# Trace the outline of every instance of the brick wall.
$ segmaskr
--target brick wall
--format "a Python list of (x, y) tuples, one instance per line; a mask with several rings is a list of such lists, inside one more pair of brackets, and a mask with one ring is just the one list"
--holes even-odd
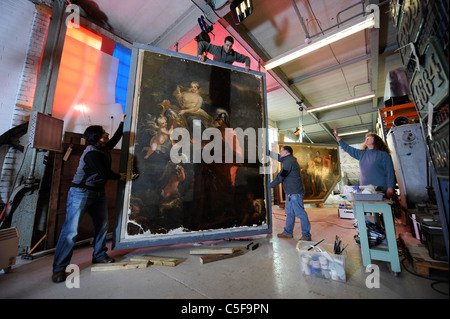
[[(0, 135), (13, 127), (28, 121), (33, 103), (37, 80), (38, 70), (43, 49), (46, 35), (50, 21), (50, 17), (36, 10), (34, 4), (27, 0), (2, 0), (0, 14), (0, 115)], [(0, 181), (0, 207), (6, 202), (14, 186), (15, 178), (22, 163), (23, 153), (6, 146), (0, 146), (0, 161), (2, 165)], [(19, 140), (26, 150), (26, 135)]]

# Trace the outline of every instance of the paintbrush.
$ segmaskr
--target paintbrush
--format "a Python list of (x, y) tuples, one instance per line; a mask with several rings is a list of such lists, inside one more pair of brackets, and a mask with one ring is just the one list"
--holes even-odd
[(348, 243), (340, 252), (341, 255), (342, 253), (348, 245)]
[(325, 240), (323, 239), (321, 240), (315, 244), (313, 245), (309, 248), (308, 247), (308, 252), (310, 250), (314, 247), (321, 243), (321, 242)]

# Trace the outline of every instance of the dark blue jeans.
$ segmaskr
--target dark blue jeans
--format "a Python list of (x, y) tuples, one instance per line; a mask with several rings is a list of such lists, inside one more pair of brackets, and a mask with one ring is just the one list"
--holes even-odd
[(302, 236), (311, 237), (310, 232), (311, 228), (307, 213), (304, 208), (303, 199), (304, 194), (291, 194), (286, 196), (286, 204), (285, 208), (286, 220), (286, 224), (283, 232), (287, 235), (292, 236), (295, 224), (295, 218), (298, 217), (301, 223)]
[(106, 238), (108, 227), (108, 212), (106, 195), (104, 190), (100, 191), (96, 191), (75, 187), (71, 187), (68, 194), (66, 216), (56, 248), (53, 265), (53, 272), (65, 271), (70, 262), (78, 233), (78, 226), (85, 212), (87, 212), (91, 215), (94, 227), (94, 250), (92, 260), (95, 262), (104, 259), (107, 255)]

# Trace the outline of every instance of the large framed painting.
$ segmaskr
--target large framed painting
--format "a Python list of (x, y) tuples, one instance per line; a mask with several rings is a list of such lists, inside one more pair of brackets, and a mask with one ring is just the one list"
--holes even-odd
[(265, 160), (260, 156), (268, 148), (265, 138), (267, 128), (265, 76), (262, 72), (249, 71), (230, 65), (211, 61), (199, 62), (199, 58), (135, 43), (133, 47), (127, 107), (122, 148), (121, 168), (127, 171), (127, 181), (119, 188), (116, 209), (117, 221), (114, 243), (114, 249), (141, 247), (257, 235), (271, 233), (271, 201), (268, 187), (269, 175), (264, 173)]
[[(278, 143), (279, 149), (285, 145), (292, 147), (294, 156), (299, 164), (305, 193), (304, 198), (304, 203), (323, 203), (331, 193), (340, 178), (340, 167), (338, 150), (338, 146), (319, 144), (291, 143)], [(280, 203), (285, 201), (285, 195), (280, 183), (277, 190)], [(279, 168), (282, 166), (279, 163)]]

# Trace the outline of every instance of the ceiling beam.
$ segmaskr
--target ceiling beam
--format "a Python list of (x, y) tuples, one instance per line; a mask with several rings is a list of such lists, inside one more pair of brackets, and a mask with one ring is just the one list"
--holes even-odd
[[(186, 42), (190, 41), (200, 32), (200, 28), (198, 27), (198, 30), (192, 30), (197, 26), (198, 26), (197, 19), (202, 15), (202, 11), (196, 6), (192, 5), (184, 14), (171, 25), (169, 27), (166, 31), (155, 40), (149, 44), (164, 49), (168, 49), (172, 46), (179, 41), (183, 41), (184, 38)], [(187, 30), (190, 30), (195, 33), (190, 37), (186, 37)], [(182, 47), (187, 43), (179, 44)]]
[[(379, 44), (378, 37), (378, 28), (376, 31), (375, 38), (371, 38), (372, 48), (371, 52), (359, 57), (332, 67), (324, 69), (308, 75), (294, 79), (289, 79), (285, 73), (279, 67), (268, 71), (280, 85), (287, 92), (293, 97), (296, 102), (303, 101), (305, 106), (311, 105), (295, 85), (295, 84), (310, 78), (325, 74), (332, 71), (363, 61), (372, 59), (374, 51), (377, 55), (375, 56), (376, 62), (372, 63), (372, 81), (378, 77), (378, 49), (375, 50), (374, 42), (376, 42), (376, 49)], [(370, 104), (365, 104), (369, 106), (366, 110), (358, 110), (359, 107), (350, 107), (351, 110), (343, 112), (341, 108), (339, 111), (328, 111), (325, 116), (319, 113), (310, 113), (306, 116), (303, 116), (303, 127), (310, 125), (317, 125), (321, 127), (324, 133), (334, 139), (333, 135), (326, 123), (337, 119), (371, 113), (375, 110)], [(243, 41), (242, 45), (250, 52), (255, 52), (260, 59), (267, 61), (272, 58), (265, 50), (263, 46), (255, 39), (243, 23), (236, 26), (229, 15), (224, 17), (229, 26), (225, 26), (231, 35), (238, 34)], [(286, 120), (277, 121), (277, 126), (280, 131), (295, 130), (299, 125), (299, 117), (297, 116)], [(377, 79), (373, 85), (377, 88)], [(329, 114), (335, 114), (333, 119)], [(373, 72), (373, 68), (376, 68), (375, 72)], [(377, 101), (376, 97), (372, 100)]]
[(370, 30), (370, 41), (371, 49), (370, 47), (371, 59), (371, 80), (370, 78), (371, 86), (371, 90), (375, 92), (375, 96), (372, 100), (372, 104), (373, 108), (377, 108), (378, 104), (378, 80), (379, 58), (379, 49), (380, 43), (379, 39), (380, 29), (380, 17), (378, 3), (376, 3), (380, 1), (370, 0), (370, 4), (367, 6), (366, 11), (368, 14), (372, 9), (377, 18), (376, 21), (376, 26)]
[(377, 108), (378, 104), (378, 79), (379, 57), (379, 28), (373, 28), (370, 33), (371, 39), (371, 89), (375, 92), (375, 96), (372, 100), (372, 104), (373, 108)]
[(348, 107), (344, 108), (340, 108), (333, 110), (329, 110), (325, 112), (318, 113), (318, 118), (321, 122), (325, 123), (356, 116), (358, 116), (375, 113), (379, 111), (373, 108), (371, 103), (362, 103), (355, 106)]
[(367, 54), (347, 61), (342, 63), (337, 64), (331, 67), (325, 68), (316, 72), (312, 73), (299, 77), (295, 78), (291, 80), (291, 84), (296, 84), (321, 75), (340, 69), (354, 64), (363, 61), (368, 60), (371, 58), (371, 54)]
[[(303, 116), (303, 126), (314, 125), (319, 125), (327, 123), (352, 117), (376, 113), (374, 114), (378, 114), (377, 109), (373, 109), (372, 104), (370, 103), (365, 103), (359, 105), (345, 108), (341, 108), (334, 110), (329, 110), (325, 112), (318, 113), (318, 115), (313, 117), (309, 116)], [(297, 128), (299, 119), (298, 117), (293, 117), (291, 118), (275, 122), (277, 123), (277, 127), (280, 131), (287, 130), (291, 130)], [(328, 128), (323, 125), (324, 131), (329, 132)]]
[[(220, 22), (234, 38), (239, 38), (242, 40), (238, 42), (251, 54), (253, 53), (256, 60), (260, 60), (267, 61), (271, 59), (271, 56), (266, 52), (261, 44), (254, 38), (249, 30), (245, 27), (243, 23), (235, 25), (232, 19), (230, 13), (224, 17), (227, 24)], [(280, 86), (284, 89), (298, 102), (303, 101), (304, 104), (310, 105), (309, 103), (303, 95), (291, 82), (284, 72), (279, 68), (266, 71), (280, 84)]]

